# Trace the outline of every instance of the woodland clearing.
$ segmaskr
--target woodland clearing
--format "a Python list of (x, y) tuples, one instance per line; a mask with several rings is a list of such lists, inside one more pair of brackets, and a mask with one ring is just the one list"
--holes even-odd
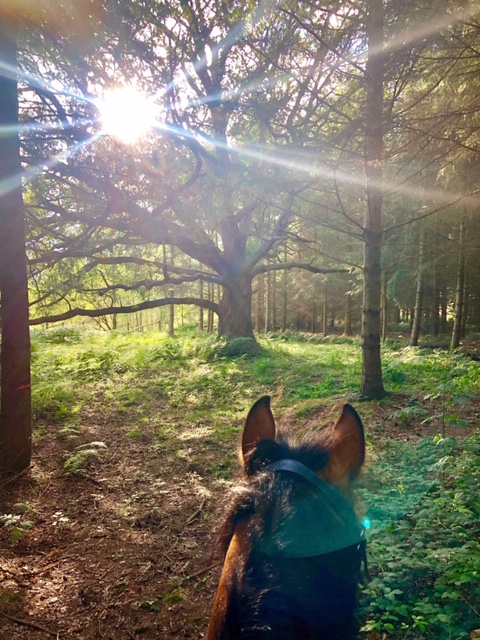
[[(158, 333), (132, 334), (89, 332), (67, 328), (34, 334), (33, 366), (35, 427), (33, 464), (28, 471), (0, 487), (0, 634), (1, 640), (40, 639), (48, 636), (68, 639), (203, 638), (220, 569), (211, 555), (214, 535), (233, 485), (242, 479), (237, 457), (238, 434), (252, 401), (269, 392), (282, 431), (301, 435), (331, 422), (336, 407), (347, 401), (355, 405), (364, 420), (369, 452), (368, 468), (360, 488), (360, 506), (372, 519), (370, 566), (373, 579), (362, 588), (363, 638), (435, 638), (441, 626), (449, 632), (443, 637), (460, 638), (479, 628), (480, 560), (478, 477), (480, 442), (478, 438), (480, 366), (471, 355), (403, 346), (401, 339), (384, 347), (384, 372), (389, 395), (381, 402), (359, 402), (355, 393), (360, 367), (359, 345), (355, 340), (323, 339), (297, 335), (260, 339), (261, 351), (253, 357), (227, 355), (213, 338), (186, 331), (176, 339)], [(445, 525), (455, 537), (444, 540), (439, 531)], [(438, 571), (433, 565), (433, 541), (437, 541)], [(463, 486), (454, 486), (455, 477), (465, 480)]]

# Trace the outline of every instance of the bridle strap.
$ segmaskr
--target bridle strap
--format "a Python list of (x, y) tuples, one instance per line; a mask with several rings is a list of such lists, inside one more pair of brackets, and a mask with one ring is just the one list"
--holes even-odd
[(322, 492), (331, 488), (331, 485), (322, 479), (314, 472), (302, 463), (292, 459), (282, 459), (267, 465), (266, 469), (269, 471), (282, 471), (291, 473), (300, 477), (321, 490)]
[[(277, 524), (275, 530), (264, 539), (262, 545), (268, 555), (283, 555), (287, 557), (308, 557), (320, 555), (343, 549), (356, 544), (364, 551), (365, 543), (365, 532), (351, 501), (336, 487), (321, 478), (313, 471), (303, 464), (293, 459), (284, 459), (268, 464), (265, 468), (266, 472), (290, 474), (314, 488), (310, 495), (300, 498), (293, 511), (287, 513)], [(299, 537), (299, 532), (304, 532)]]

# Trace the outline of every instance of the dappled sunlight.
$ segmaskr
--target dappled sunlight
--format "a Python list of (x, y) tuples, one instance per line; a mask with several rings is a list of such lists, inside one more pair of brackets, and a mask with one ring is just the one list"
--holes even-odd
[(214, 430), (213, 427), (209, 426), (192, 425), (190, 429), (183, 431), (177, 435), (177, 438), (182, 441), (201, 440), (214, 434)]
[[(17, 618), (37, 621), (60, 636), (90, 638), (143, 624), (145, 638), (200, 637), (206, 628), (217, 571), (209, 559), (221, 505), (231, 497), (231, 488), (243, 476), (237, 453), (240, 430), (251, 402), (270, 392), (281, 430), (296, 436), (313, 434), (336, 419), (339, 405), (355, 396), (359, 378), (360, 345), (354, 341), (335, 344), (285, 336), (286, 341), (263, 339), (262, 357), (207, 361), (209, 350), (194, 358), (183, 355), (194, 343), (193, 333), (174, 347), (157, 333), (112, 334), (64, 328), (62, 333), (33, 332), (35, 380), (52, 390), (48, 398), (35, 397), (34, 407), (42, 412), (35, 439), (34, 463), (30, 472), (9, 485), (4, 496), (5, 511), (18, 519), (0, 526), (2, 565), (8, 573), (4, 585)], [(384, 345), (385, 378), (397, 391), (381, 402), (354, 403), (363, 419), (368, 443), (367, 470), (359, 482), (359, 513), (372, 522), (368, 532), (370, 569), (376, 580), (364, 586), (364, 600), (381, 607), (384, 600), (375, 592), (380, 576), (390, 590), (394, 579), (411, 586), (410, 572), (428, 569), (428, 577), (440, 572), (448, 583), (450, 566), (463, 567), (457, 533), (459, 525), (468, 534), (479, 523), (468, 513), (470, 494), (476, 501), (478, 481), (472, 482), (471, 494), (465, 486), (471, 472), (478, 474), (478, 453), (458, 454), (464, 432), (451, 422), (454, 411), (473, 428), (477, 421), (480, 368), (477, 361), (446, 351), (413, 350), (420, 356), (412, 361), (411, 350)], [(64, 463), (81, 442), (88, 443), (94, 438), (108, 447), (81, 467), (68, 474)], [(443, 396), (452, 406), (445, 406), (445, 418), (458, 441), (423, 436), (440, 433)], [(447, 525), (433, 536), (430, 514)], [(5, 634), (15, 638), (16, 622), (5, 620)], [(183, 398), (192, 388), (198, 404), (186, 405)], [(98, 392), (98, 382), (108, 384), (108, 403)], [(150, 400), (160, 389), (168, 389), (160, 405)], [(468, 600), (470, 584), (456, 586)], [(455, 482), (460, 484), (453, 503), (450, 498)], [(440, 539), (443, 546), (438, 552), (430, 541)], [(209, 336), (194, 337), (209, 344)], [(32, 639), (41, 633), (29, 629)], [(60, 405), (61, 415), (51, 418)], [(407, 544), (413, 535), (416, 547)]]

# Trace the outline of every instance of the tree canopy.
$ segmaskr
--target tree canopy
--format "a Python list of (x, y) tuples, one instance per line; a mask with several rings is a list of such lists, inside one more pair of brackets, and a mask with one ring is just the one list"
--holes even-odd
[[(403, 294), (401, 285), (416, 278), (418, 267), (412, 259), (421, 226), (426, 226), (425, 264), (437, 269), (446, 244), (449, 264), (457, 265), (458, 215), (465, 216), (472, 229), (477, 187), (475, 162), (478, 151), (478, 17), (464, 4), (396, 2), (332, 3), (320, 8), (313, 3), (194, 2), (190, 0), (165, 2), (114, 0), (87, 3), (59, 1), (23, 7), (19, 43), (21, 148), (26, 180), (27, 240), (32, 323), (40, 323), (87, 315), (98, 317), (174, 304), (196, 305), (217, 314), (220, 335), (253, 337), (252, 301), (260, 275), (295, 268), (316, 274), (344, 273), (351, 283), (362, 281), (365, 373), (376, 371), (373, 388), (363, 387), (367, 395), (381, 395), (380, 346), (381, 274), (385, 277), (384, 295), (392, 306), (413, 309), (412, 287)], [(155, 106), (155, 124), (134, 143), (103, 134), (98, 102), (108, 91), (122, 86), (149, 97)], [(440, 301), (451, 305), (457, 285), (438, 272), (431, 305), (440, 313)], [(220, 287), (217, 297), (203, 295), (203, 285)], [(478, 306), (478, 289), (468, 293)]]

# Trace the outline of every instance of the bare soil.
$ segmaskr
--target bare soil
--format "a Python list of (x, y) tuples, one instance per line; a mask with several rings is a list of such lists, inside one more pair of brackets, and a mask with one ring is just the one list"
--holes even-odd
[[(204, 637), (220, 568), (211, 558), (212, 541), (229, 493), (229, 484), (240, 478), (240, 471), (235, 470), (232, 478), (223, 481), (215, 470), (222, 461), (231, 457), (237, 442), (217, 442), (205, 437), (209, 425), (179, 426), (177, 436), (183, 437), (185, 445), (181, 452), (160, 441), (147, 422), (138, 436), (129, 435), (120, 424), (110, 422), (92, 409), (88, 431), (81, 434), (84, 441), (103, 441), (107, 447), (101, 457), (91, 459), (84, 477), (66, 474), (64, 467), (65, 452), (74, 449), (68, 438), (59, 434), (58, 426), (43, 427), (34, 442), (33, 463), (26, 473), (0, 486), (0, 514), (21, 514), (20, 531), (7, 524), (0, 528), (0, 640), (42, 640), (48, 637), (80, 640), (179, 639)], [(391, 396), (385, 404), (356, 405), (364, 418), (367, 434), (399, 438), (413, 442), (423, 436), (439, 432), (440, 424), (405, 423), (395, 419), (395, 412), (408, 405), (408, 397)], [(332, 409), (319, 403), (318, 408), (308, 412), (300, 423), (287, 411), (280, 422), (286, 431), (309, 431), (328, 419)], [(479, 414), (479, 405), (468, 407), (467, 420)]]

